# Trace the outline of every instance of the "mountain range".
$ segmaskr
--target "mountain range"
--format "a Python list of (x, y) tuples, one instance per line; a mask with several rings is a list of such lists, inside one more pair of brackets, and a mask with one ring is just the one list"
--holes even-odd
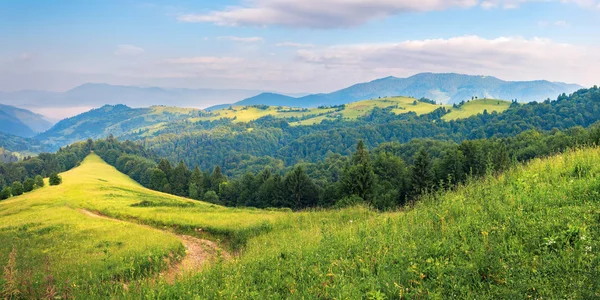
[[(449, 73), (445, 74), (421, 73), (407, 78), (388, 77), (375, 80), (370, 82), (357, 84), (341, 90), (326, 94), (314, 94), (301, 97), (292, 97), (280, 94), (270, 93), (265, 93), (234, 103), (235, 106), (254, 105), (287, 106), (308, 108), (312, 107), (338, 105), (360, 100), (391, 96), (406, 96), (418, 98), (427, 98), (443, 104), (452, 104), (471, 99), (473, 97), (512, 100), (516, 99), (520, 102), (542, 101), (548, 98), (553, 98), (562, 93), (571, 93), (582, 88), (580, 85), (540, 80), (536, 81), (506, 81), (490, 76), (478, 76)], [(216, 107), (223, 108), (224, 104)], [(209, 110), (216, 109), (212, 106)]]
[(122, 104), (132, 107), (148, 107), (156, 105), (165, 105), (183, 107), (203, 108), (218, 104), (229, 103), (257, 95), (263, 92), (258, 90), (226, 89), (194, 89), (126, 86), (92, 83), (87, 83), (65, 92), (55, 92), (28, 90), (13, 92), (0, 92), (0, 103), (19, 107), (39, 112), (53, 118), (62, 119), (95, 108), (101, 107), (108, 104), (113, 105)]
[(0, 131), (6, 133), (22, 137), (32, 137), (39, 133), (46, 131), (53, 125), (47, 118), (39, 114), (34, 113), (30, 111), (12, 106), (0, 104)]

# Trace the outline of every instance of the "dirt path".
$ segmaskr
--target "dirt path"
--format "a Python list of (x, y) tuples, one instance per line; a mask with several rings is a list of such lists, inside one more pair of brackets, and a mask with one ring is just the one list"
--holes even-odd
[(80, 212), (90, 217), (106, 219), (118, 222), (133, 224), (157, 231), (170, 233), (176, 236), (186, 248), (186, 253), (184, 258), (178, 262), (173, 264), (161, 274), (168, 283), (173, 283), (176, 279), (186, 275), (194, 274), (202, 270), (202, 267), (207, 263), (215, 260), (219, 257), (226, 260), (231, 258), (230, 254), (220, 248), (215, 242), (186, 235), (181, 235), (159, 229), (145, 225), (113, 218), (84, 209), (79, 209)]

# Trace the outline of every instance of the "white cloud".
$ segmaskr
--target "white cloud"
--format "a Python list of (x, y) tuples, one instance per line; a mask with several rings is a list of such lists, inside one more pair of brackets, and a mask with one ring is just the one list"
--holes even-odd
[(497, 8), (514, 9), (526, 2), (540, 2), (559, 1), (563, 3), (573, 3), (587, 7), (600, 6), (599, 0), (304, 0), (300, 1), (278, 0), (248, 0), (245, 5), (230, 6), (222, 10), (213, 11), (206, 14), (187, 14), (178, 16), (178, 20), (182, 22), (205, 22), (225, 26), (259, 26), (276, 25), (294, 27), (329, 28), (357, 26), (372, 20), (409, 12), (416, 12), (442, 10), (452, 8), (467, 8), (479, 6), (489, 9)]
[(260, 37), (245, 37), (227, 36), (221, 36), (216, 39), (220, 40), (224, 40), (236, 42), (249, 43), (257, 43), (264, 42), (264, 38)]
[(503, 37), (495, 39), (487, 39), (476, 36), (464, 36), (447, 39), (416, 40), (397, 43), (345, 45), (312, 50), (298, 50), (297, 60), (322, 66), (327, 69), (338, 69), (341, 75), (351, 70), (370, 73), (376, 77), (396, 74), (407, 75), (426, 71), (437, 72), (451, 72), (492, 75), (512, 79), (544, 79), (573, 82), (590, 83), (596, 80), (594, 73), (600, 66), (600, 49), (564, 44), (541, 38), (526, 39), (518, 37)]
[(283, 42), (275, 44), (276, 47), (283, 47), (300, 48), (313, 48), (316, 46), (313, 44), (309, 44), (290, 42)]
[(132, 45), (118, 45), (116, 50), (114, 51), (114, 55), (121, 56), (133, 56), (142, 54), (145, 50), (142, 48)]

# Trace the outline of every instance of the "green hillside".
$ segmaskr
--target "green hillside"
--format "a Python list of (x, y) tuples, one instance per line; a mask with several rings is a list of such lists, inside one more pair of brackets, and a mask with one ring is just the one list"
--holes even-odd
[(442, 119), (447, 120), (453, 120), (467, 118), (474, 115), (480, 114), (486, 111), (489, 113), (496, 112), (501, 113), (507, 110), (510, 106), (511, 102), (502, 100), (492, 99), (479, 99), (464, 103), (464, 104), (457, 108), (451, 108), (450, 112), (442, 117)]
[[(595, 298), (600, 296), (600, 199), (598, 187), (600, 148), (573, 151), (544, 160), (535, 160), (498, 177), (490, 176), (481, 181), (471, 181), (453, 191), (425, 198), (403, 211), (379, 213), (360, 207), (337, 210), (325, 210), (291, 213), (249, 209), (230, 209), (147, 190), (106, 164), (97, 155), (91, 155), (77, 168), (63, 174), (63, 185), (43, 188), (0, 203), (0, 265), (6, 268), (1, 282), (3, 292), (19, 290), (24, 298), (40, 298), (49, 287), (57, 290), (57, 295), (72, 294), (80, 298), (232, 298), (255, 299), (278, 298), (369, 298), (373, 299), (412, 298)], [(184, 241), (190, 236), (221, 242), (202, 258), (214, 263), (196, 276), (180, 279), (173, 286), (163, 281), (178, 262), (193, 253)], [(230, 261), (227, 251), (238, 251), (236, 259)], [(8, 263), (12, 249), (15, 263)]]

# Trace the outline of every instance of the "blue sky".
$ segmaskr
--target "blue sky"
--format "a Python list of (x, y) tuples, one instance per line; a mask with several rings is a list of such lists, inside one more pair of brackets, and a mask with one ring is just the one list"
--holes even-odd
[(230, 88), (272, 90), (284, 92), (328, 92), (355, 83), (388, 76), (406, 77), (420, 72), (450, 72), (495, 76), (508, 80), (526, 80), (543, 79), (592, 85), (600, 83), (597, 72), (600, 67), (600, 0), (312, 0), (178, 1), (88, 0), (59, 1), (0, 0), (0, 90), (40, 89), (62, 91), (87, 82), (101, 82), (126, 85), (201, 88)]

